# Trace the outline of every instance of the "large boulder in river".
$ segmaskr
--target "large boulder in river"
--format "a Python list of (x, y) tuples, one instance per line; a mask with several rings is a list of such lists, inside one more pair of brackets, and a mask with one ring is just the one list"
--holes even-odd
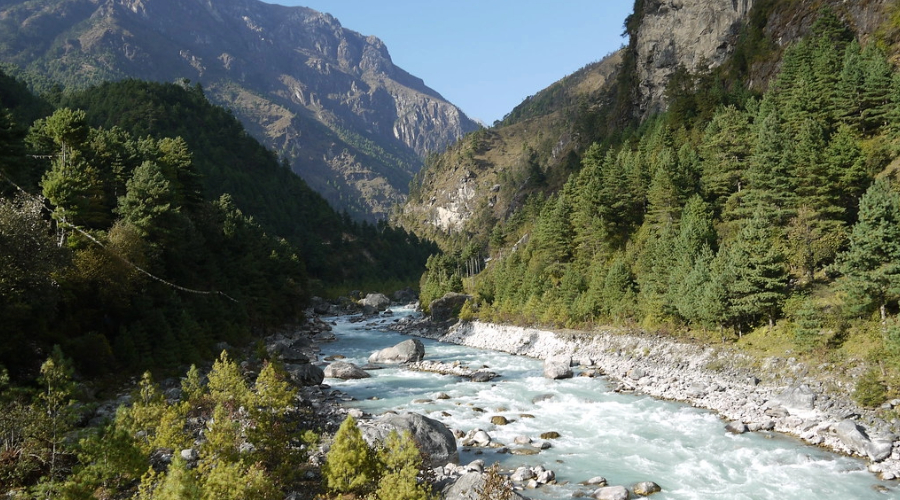
[(443, 297), (433, 300), (429, 305), (429, 310), (431, 314), (432, 320), (437, 322), (446, 321), (458, 317), (460, 311), (464, 303), (473, 297), (470, 295), (455, 293), (446, 293)]
[(364, 307), (368, 306), (378, 311), (384, 311), (390, 306), (391, 302), (389, 298), (385, 295), (380, 293), (368, 293), (365, 298), (361, 299), (358, 303)]
[(447, 426), (438, 421), (413, 412), (405, 412), (398, 414), (385, 414), (371, 422), (360, 422), (359, 426), (366, 441), (370, 446), (377, 446), (383, 443), (393, 429), (402, 434), (405, 431), (409, 431), (420, 450), (429, 458), (431, 467), (438, 467), (450, 463), (459, 464), (459, 456), (455, 437)]
[(419, 339), (408, 339), (394, 346), (377, 351), (368, 358), (369, 364), (375, 364), (379, 363), (388, 364), (407, 363), (420, 361), (424, 358), (425, 352), (424, 345)]
[(629, 491), (623, 486), (608, 486), (599, 488), (592, 493), (592, 498), (599, 500), (629, 500), (630, 496)]
[(571, 356), (560, 355), (547, 358), (544, 362), (544, 366), (543, 373), (546, 378), (556, 379), (573, 378), (573, 373), (571, 367)]
[(311, 386), (321, 384), (324, 379), (324, 371), (316, 365), (308, 364), (285, 364), (284, 367), (292, 382), (301, 386)]
[(329, 378), (350, 379), (356, 379), (369, 378), (370, 374), (352, 363), (341, 361), (335, 361), (327, 366), (324, 371), (324, 376)]

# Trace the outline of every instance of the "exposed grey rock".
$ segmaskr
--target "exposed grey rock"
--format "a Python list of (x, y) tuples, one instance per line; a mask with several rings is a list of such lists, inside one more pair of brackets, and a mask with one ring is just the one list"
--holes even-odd
[(866, 448), (866, 453), (872, 462), (880, 462), (890, 457), (893, 449), (893, 442), (889, 440), (876, 439), (871, 441)]
[(411, 287), (407, 287), (400, 290), (395, 291), (393, 295), (393, 301), (402, 304), (409, 304), (415, 302), (418, 298), (417, 294)]
[(422, 452), (429, 458), (429, 466), (434, 467), (442, 466), (448, 463), (459, 464), (459, 457), (455, 438), (449, 428), (441, 422), (416, 413), (408, 412), (397, 414), (385, 414), (370, 422), (360, 422), (359, 426), (366, 441), (371, 445), (384, 442), (391, 430), (395, 430), (399, 433), (409, 431)]
[(329, 378), (350, 379), (357, 379), (368, 378), (372, 375), (352, 363), (341, 361), (335, 361), (327, 366), (324, 371), (324, 376)]
[(378, 351), (374, 353), (368, 358), (368, 362), (372, 364), (379, 363), (391, 364), (415, 362), (420, 361), (424, 358), (425, 352), (424, 346), (420, 340), (416, 339), (408, 339), (393, 346)]
[(571, 356), (562, 355), (550, 357), (545, 360), (543, 366), (543, 371), (544, 377), (552, 379), (561, 379), (570, 378), (573, 376), (573, 372), (571, 368)]
[(487, 382), (495, 378), (499, 375), (491, 371), (485, 370), (477, 370), (472, 372), (468, 379), (474, 382)]
[(603, 486), (607, 485), (607, 479), (601, 476), (595, 476), (579, 484), (586, 485), (590, 485)]
[(632, 489), (635, 495), (642, 496), (648, 496), (658, 492), (662, 491), (660, 486), (654, 482), (650, 481), (643, 481), (637, 483), (633, 485)]
[(491, 445), (492, 439), (488, 433), (481, 429), (472, 429), (465, 434), (460, 440), (460, 444), (463, 446), (468, 446), (485, 447)]
[(641, 20), (636, 39), (638, 85), (641, 96), (641, 107), (646, 115), (666, 109), (665, 91), (668, 80), (678, 67), (682, 66), (691, 72), (703, 71), (722, 63), (733, 48), (733, 42), (752, 4), (751, 0), (677, 0), (652, 3)]
[(284, 368), (294, 383), (301, 386), (311, 386), (321, 384), (324, 379), (324, 371), (317, 366), (308, 363), (306, 364), (285, 364)]
[(598, 500), (628, 500), (630, 497), (629, 491), (623, 486), (608, 486), (599, 488), (592, 493), (592, 497)]
[(522, 466), (517, 468), (510, 476), (510, 479), (515, 482), (523, 482), (529, 479), (536, 477), (535, 473), (533, 472), (531, 468)]
[(194, 448), (189, 448), (181, 450), (180, 455), (182, 459), (188, 462), (196, 462), (199, 458), (199, 452)]
[(781, 393), (775, 400), (788, 409), (811, 410), (815, 407), (816, 395), (814, 391), (806, 384), (802, 384), (799, 386), (790, 388)]
[(434, 300), (429, 304), (429, 308), (431, 315), (433, 321), (440, 322), (449, 320), (456, 317), (464, 303), (472, 297), (470, 295), (455, 293), (446, 293), (443, 297)]
[(748, 427), (744, 423), (737, 421), (733, 421), (726, 425), (725, 429), (729, 432), (735, 434), (742, 434), (748, 431)]
[(845, 446), (853, 452), (862, 455), (867, 455), (867, 450), (871, 442), (868, 437), (858, 425), (853, 420), (845, 419), (835, 426), (834, 430), (838, 437)]
[(377, 311), (384, 311), (390, 306), (391, 300), (386, 295), (379, 293), (368, 293), (365, 298), (359, 301), (359, 304), (364, 307), (370, 307)]

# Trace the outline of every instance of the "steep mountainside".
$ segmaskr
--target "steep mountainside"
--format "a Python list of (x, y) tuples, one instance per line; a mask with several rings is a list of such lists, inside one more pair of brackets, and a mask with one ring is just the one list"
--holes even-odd
[(0, 2), (0, 59), (68, 88), (128, 77), (169, 82), (184, 78), (201, 83), (212, 100), (232, 110), (254, 136), (290, 160), (293, 169), (337, 207), (371, 220), (383, 217), (391, 205), (404, 199), (409, 180), (420, 168), (425, 153), (439, 150), (478, 126), (419, 79), (395, 66), (383, 42), (343, 28), (336, 18), (305, 8), (273, 5), (254, 0), (33, 0)]
[[(900, 40), (888, 19), (896, 15), (889, 0), (867, 0), (856, 2), (833, 0), (636, 0), (634, 13), (624, 22), (630, 38), (627, 48), (560, 81), (519, 105), (497, 126), (475, 134), (429, 162), (400, 218), (405, 227), (443, 242), (466, 241), (473, 235), (488, 235), (495, 222), (505, 220), (517, 212), (528, 193), (557, 191), (578, 166), (585, 148), (595, 141), (608, 145), (651, 116), (668, 109), (673, 96), (685, 95), (694, 100), (695, 89), (702, 87), (708, 94), (707, 119), (717, 105), (728, 103), (727, 92), (764, 92), (779, 70), (784, 50), (809, 32), (821, 9), (830, 8), (862, 41), (877, 37), (887, 45)], [(581, 79), (588, 79), (595, 84), (585, 89)]]
[(409, 201), (397, 218), (405, 228), (438, 240), (445, 240), (448, 234), (488, 234), (496, 221), (504, 220), (521, 208), (530, 194), (551, 191), (558, 187), (578, 165), (578, 151), (597, 139), (597, 124), (607, 121), (617, 69), (621, 61), (621, 50), (585, 67), (525, 101), (508, 114), (497, 127), (475, 131), (442, 154), (430, 157), (414, 182)]

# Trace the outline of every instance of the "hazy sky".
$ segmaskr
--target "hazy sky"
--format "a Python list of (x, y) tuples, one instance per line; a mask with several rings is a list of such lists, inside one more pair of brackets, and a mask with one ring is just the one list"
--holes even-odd
[(264, 0), (269, 3), (307, 7), (332, 14), (345, 28), (367, 35), (373, 35), (384, 41), (395, 64), (419, 78), (471, 117), (491, 125), (525, 99), (565, 76), (619, 48), (627, 41), (621, 37), (625, 18), (632, 10), (633, 0), (454, 0), (450, 1), (414, 0)]

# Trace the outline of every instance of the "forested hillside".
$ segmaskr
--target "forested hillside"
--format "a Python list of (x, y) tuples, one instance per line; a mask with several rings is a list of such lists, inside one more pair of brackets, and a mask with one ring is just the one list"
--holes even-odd
[[(211, 357), (213, 344), (223, 341), (234, 343), (301, 318), (310, 295), (333, 289), (412, 281), (433, 249), (403, 231), (357, 223), (335, 213), (324, 200), (252, 138), (229, 113), (208, 103), (199, 87), (126, 81), (104, 85), (66, 96), (55, 111), (12, 79), (4, 79), (3, 104), (14, 108), (3, 112), (0, 215), (0, 237), (3, 241), (0, 313), (3, 317), (0, 362), (16, 380), (32, 377), (52, 346), (58, 343), (84, 377), (151, 368), (166, 371)], [(53, 111), (31, 124), (19, 121)]]
[(463, 315), (489, 321), (520, 322), (558, 327), (589, 327), (596, 324), (619, 324), (713, 341), (735, 341), (743, 346), (830, 360), (847, 369), (862, 361), (872, 368), (860, 384), (858, 397), (866, 404), (878, 404), (900, 387), (900, 305), (900, 191), (896, 163), (900, 145), (900, 77), (888, 58), (889, 37), (860, 42), (841, 18), (828, 9), (820, 11), (809, 35), (786, 48), (778, 75), (761, 95), (743, 89), (731, 65), (709, 75), (681, 71), (669, 82), (667, 111), (648, 120), (618, 143), (597, 143), (583, 151), (579, 168), (555, 194), (532, 196), (521, 210), (495, 226), (484, 246), (492, 258), (483, 272), (475, 274), (468, 255), (458, 252), (431, 259), (422, 283), (424, 302), (449, 290), (465, 288), (476, 296)]

